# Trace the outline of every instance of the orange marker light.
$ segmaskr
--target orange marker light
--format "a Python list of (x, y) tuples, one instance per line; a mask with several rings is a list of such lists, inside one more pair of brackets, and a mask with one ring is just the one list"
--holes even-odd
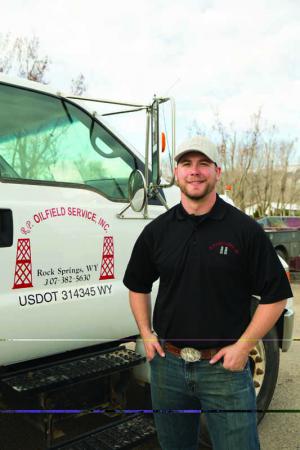
[(164, 152), (166, 148), (166, 136), (164, 132), (162, 132), (161, 135), (161, 144), (162, 152)]

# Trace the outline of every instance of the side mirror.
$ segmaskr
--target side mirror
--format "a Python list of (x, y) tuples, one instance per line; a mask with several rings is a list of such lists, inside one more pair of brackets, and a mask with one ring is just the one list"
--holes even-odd
[(171, 187), (174, 183), (174, 166), (175, 144), (175, 103), (172, 97), (162, 98), (157, 98), (155, 97), (152, 105), (151, 124), (151, 135), (152, 157), (152, 184), (156, 187)]
[(140, 170), (136, 169), (130, 174), (128, 185), (128, 192), (130, 204), (131, 208), (136, 212), (140, 212), (145, 206), (147, 195), (147, 188), (144, 176)]

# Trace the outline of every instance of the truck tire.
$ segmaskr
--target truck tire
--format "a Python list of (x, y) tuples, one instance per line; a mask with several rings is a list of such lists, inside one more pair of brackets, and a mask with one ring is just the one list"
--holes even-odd
[[(252, 351), (249, 358), (251, 370), (257, 398), (257, 422), (259, 423), (262, 419), (272, 399), (277, 382), (279, 367), (279, 348), (276, 328), (275, 327), (261, 340), (260, 340)], [(200, 441), (202, 445), (206, 445), (208, 448), (212, 448), (204, 414), (201, 414), (201, 432)]]
[[(275, 327), (265, 336), (264, 340), (260, 340), (254, 350), (258, 352), (258, 355), (251, 355), (251, 359), (250, 361), (257, 398), (257, 407), (258, 411), (257, 418), (259, 423), (262, 419), (272, 399), (276, 386), (278, 376), (280, 355), (277, 332)], [(258, 358), (263, 360), (260, 362), (254, 361)]]

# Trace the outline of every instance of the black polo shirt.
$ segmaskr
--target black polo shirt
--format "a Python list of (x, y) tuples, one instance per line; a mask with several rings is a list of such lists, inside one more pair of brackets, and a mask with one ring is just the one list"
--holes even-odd
[(250, 306), (252, 293), (261, 296), (261, 303), (273, 303), (291, 297), (292, 293), (286, 274), (268, 237), (259, 224), (242, 212), (227, 203), (217, 196), (217, 200), (209, 213), (202, 216), (189, 215), (180, 203), (147, 225), (136, 242), (124, 278), (124, 285), (133, 292), (150, 293), (154, 281), (160, 278), (159, 289), (155, 305), (153, 319), (153, 327), (159, 337), (171, 341), (179, 347), (189, 346), (204, 348), (223, 346), (236, 341), (245, 330), (250, 320)]

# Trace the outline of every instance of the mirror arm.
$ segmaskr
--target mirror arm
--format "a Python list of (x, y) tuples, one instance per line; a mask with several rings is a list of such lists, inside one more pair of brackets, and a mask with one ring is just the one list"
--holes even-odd
[[(145, 152), (145, 170), (144, 174), (145, 178), (145, 183), (147, 187), (147, 191), (148, 190), (149, 182), (149, 147), (150, 127), (151, 111), (148, 107), (147, 109), (146, 118), (146, 131)], [(147, 194), (144, 209), (144, 218), (148, 218), (148, 196)]]
[(169, 183), (165, 184), (161, 184), (157, 187), (164, 188), (168, 188), (173, 186), (175, 181), (174, 166), (174, 161), (176, 145), (176, 108), (175, 101), (173, 97), (164, 98), (162, 102), (170, 101), (171, 103), (172, 119), (172, 146), (171, 150), (172, 172), (172, 177)]
[(123, 218), (124, 217), (123, 213), (124, 214), (126, 210), (130, 208), (131, 204), (129, 203), (121, 212), (117, 214), (118, 219), (119, 218)]
[(169, 208), (166, 202), (162, 196), (159, 192), (158, 190), (156, 193), (156, 195), (157, 197), (163, 206), (168, 210), (169, 210)]
[(164, 207), (168, 210), (169, 210), (169, 208), (166, 202), (163, 197), (160, 193), (159, 190), (162, 186), (160, 185), (155, 185), (151, 184), (149, 188), (150, 196), (153, 196), (157, 198)]

